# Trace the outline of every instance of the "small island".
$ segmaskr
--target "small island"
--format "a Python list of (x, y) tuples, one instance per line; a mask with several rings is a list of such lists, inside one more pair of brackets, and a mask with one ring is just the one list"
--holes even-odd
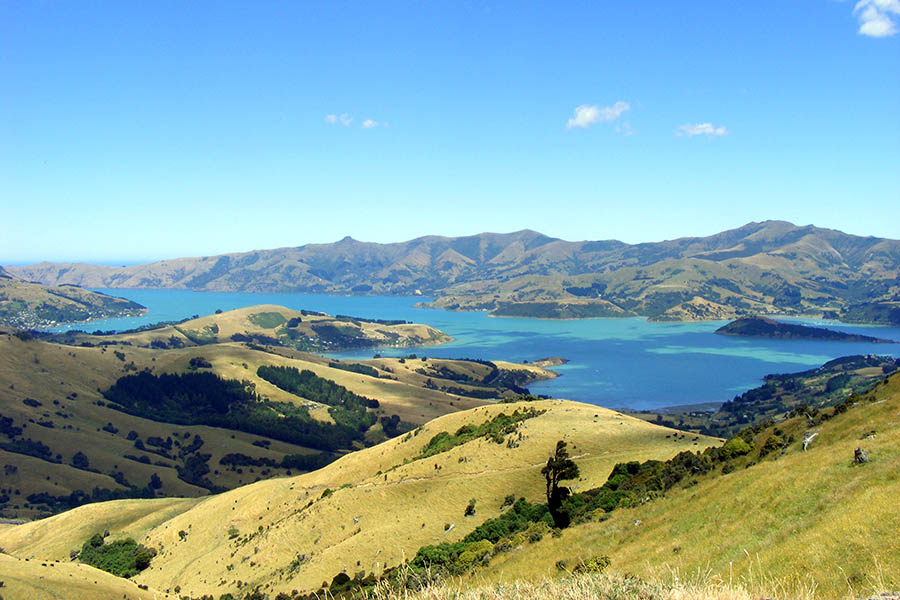
[(896, 343), (895, 341), (863, 335), (846, 333), (823, 328), (779, 322), (765, 317), (744, 317), (731, 322), (715, 331), (716, 334), (725, 335), (779, 339), (856, 342), (867, 343)]

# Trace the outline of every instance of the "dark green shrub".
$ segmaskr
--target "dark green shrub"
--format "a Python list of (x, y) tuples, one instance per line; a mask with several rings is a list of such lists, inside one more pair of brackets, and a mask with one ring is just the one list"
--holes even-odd
[(133, 539), (128, 538), (109, 543), (104, 543), (105, 535), (97, 533), (90, 538), (83, 545), (78, 559), (82, 562), (120, 577), (130, 577), (147, 568), (155, 555), (157, 550), (137, 544)]
[(583, 561), (580, 561), (572, 571), (577, 574), (598, 573), (603, 572), (610, 564), (611, 562), (609, 557), (604, 555), (598, 555)]

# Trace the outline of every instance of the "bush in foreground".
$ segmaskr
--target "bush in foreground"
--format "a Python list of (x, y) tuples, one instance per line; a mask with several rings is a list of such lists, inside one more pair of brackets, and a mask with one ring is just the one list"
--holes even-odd
[(104, 535), (99, 533), (93, 535), (82, 547), (78, 559), (82, 562), (120, 577), (130, 577), (137, 574), (148, 567), (152, 559), (156, 554), (156, 550), (139, 544), (130, 538), (119, 540), (109, 543), (104, 543)]

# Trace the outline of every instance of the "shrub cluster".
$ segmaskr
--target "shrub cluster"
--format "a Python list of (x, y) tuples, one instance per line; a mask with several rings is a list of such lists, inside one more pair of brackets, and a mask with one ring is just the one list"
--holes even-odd
[(473, 425), (465, 425), (461, 427), (453, 434), (446, 432), (441, 432), (432, 437), (418, 458), (426, 458), (449, 450), (479, 437), (485, 437), (499, 444), (504, 442), (507, 435), (515, 432), (522, 421), (538, 416), (546, 411), (529, 408), (517, 409), (511, 414), (501, 413), (489, 420), (477, 426)]
[(108, 543), (104, 543), (105, 534), (96, 533), (84, 543), (77, 558), (82, 562), (120, 577), (130, 577), (149, 567), (151, 561), (156, 555), (156, 550), (137, 544), (134, 539), (128, 538)]
[(546, 506), (539, 504), (532, 504), (521, 498), (497, 518), (487, 520), (459, 542), (421, 547), (410, 564), (414, 568), (426, 568), (443, 570), (449, 573), (462, 573), (488, 561), (496, 553), (510, 550), (527, 542), (539, 541), (549, 530), (552, 520)]
[(354, 442), (364, 443), (364, 433), (375, 421), (375, 415), (366, 412), (365, 400), (332, 382), (317, 377), (309, 371), (311, 377), (303, 377), (309, 385), (303, 388), (305, 398), (326, 403), (342, 403), (329, 409), (336, 423), (326, 423), (313, 419), (306, 408), (287, 403), (260, 401), (247, 382), (222, 379), (209, 372), (156, 375), (146, 372), (122, 377), (103, 393), (111, 408), (153, 420), (184, 425), (205, 425), (242, 431), (312, 448), (328, 451), (350, 448)]

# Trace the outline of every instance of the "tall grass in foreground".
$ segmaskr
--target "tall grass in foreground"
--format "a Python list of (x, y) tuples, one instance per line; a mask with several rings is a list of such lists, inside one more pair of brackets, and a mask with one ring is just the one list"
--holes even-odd
[[(776, 580), (757, 578), (753, 581), (726, 581), (708, 572), (697, 572), (689, 576), (682, 576), (672, 571), (663, 581), (651, 581), (632, 576), (597, 574), (571, 575), (558, 579), (548, 579), (538, 582), (521, 581), (480, 586), (470, 586), (451, 581), (424, 583), (418, 590), (415, 582), (408, 579), (400, 584), (382, 584), (367, 597), (371, 600), (757, 600), (766, 599), (789, 600), (811, 600), (825, 598), (817, 593), (815, 584), (811, 579), (805, 584), (799, 584), (795, 581), (787, 586)], [(884, 590), (880, 582), (872, 580), (872, 589)], [(861, 598), (848, 591), (844, 598)], [(885, 599), (893, 599), (899, 596), (889, 595)]]

